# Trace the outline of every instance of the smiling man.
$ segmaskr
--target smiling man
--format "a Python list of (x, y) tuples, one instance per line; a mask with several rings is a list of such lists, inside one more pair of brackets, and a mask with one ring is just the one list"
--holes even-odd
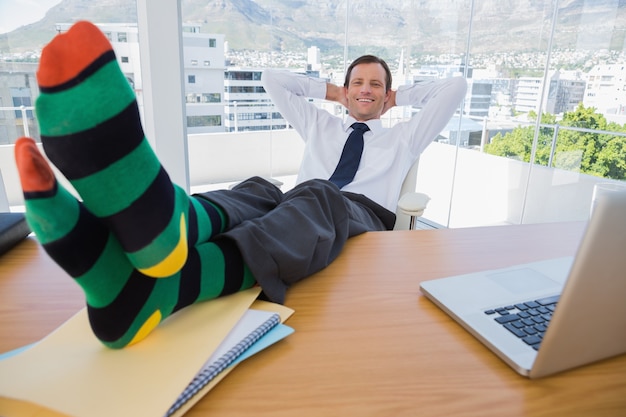
[[(305, 142), (305, 150), (297, 181), (298, 184), (311, 179), (328, 179), (333, 174), (354, 122), (365, 122), (369, 129), (364, 135), (364, 144), (359, 166), (353, 180), (340, 190), (362, 195), (395, 214), (403, 180), (410, 169), (421, 153), (436, 137), (445, 126), (457, 108), (466, 91), (466, 81), (460, 77), (441, 79), (392, 89), (392, 75), (385, 61), (375, 56), (366, 55), (355, 59), (347, 69), (344, 86), (338, 86), (320, 79), (278, 70), (264, 70), (263, 78), (265, 88), (283, 116), (295, 129)], [(411, 119), (389, 128), (384, 128), (380, 119), (385, 112), (395, 106), (412, 106), (419, 109)], [(311, 103), (308, 98), (326, 99), (340, 103), (347, 108), (348, 114), (345, 118), (335, 116)]]

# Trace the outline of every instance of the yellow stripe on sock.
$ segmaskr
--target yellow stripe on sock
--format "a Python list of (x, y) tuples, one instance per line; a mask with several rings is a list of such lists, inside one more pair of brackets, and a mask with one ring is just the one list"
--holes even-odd
[(155, 329), (160, 322), (162, 318), (161, 311), (157, 310), (149, 317), (136, 334), (127, 346), (132, 345), (142, 340)]
[(143, 269), (139, 269), (140, 272), (148, 276), (155, 278), (162, 278), (171, 276), (181, 270), (187, 260), (188, 252), (188, 244), (187, 239), (185, 215), (181, 213), (180, 226), (179, 241), (176, 246), (168, 256), (156, 265)]

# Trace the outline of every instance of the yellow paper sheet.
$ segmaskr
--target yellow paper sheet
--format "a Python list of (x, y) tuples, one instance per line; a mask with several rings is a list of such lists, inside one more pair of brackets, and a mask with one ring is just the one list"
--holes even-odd
[(121, 350), (113, 350), (105, 347), (94, 336), (90, 328), (86, 311), (81, 311), (40, 342), (21, 353), (0, 361), (0, 415), (10, 417), (36, 417), (65, 415), (75, 417), (163, 416), (199, 369), (258, 296), (260, 289), (254, 288), (249, 290), (195, 305), (175, 314), (162, 323), (144, 341)]

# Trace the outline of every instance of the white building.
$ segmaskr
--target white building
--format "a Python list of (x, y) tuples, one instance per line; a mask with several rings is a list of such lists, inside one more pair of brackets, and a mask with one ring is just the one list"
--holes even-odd
[(224, 34), (212, 34), (200, 33), (200, 26), (183, 26), (184, 84), (186, 98), (187, 133), (224, 132), (224, 113), (223, 98), (225, 61)]
[(38, 93), (35, 75), (37, 63), (13, 62), (0, 62), (0, 145), (5, 145), (13, 143), (21, 136), (39, 137), (39, 128), (32, 107), (35, 102)]
[(262, 69), (251, 69), (227, 68), (223, 75), (224, 101), (224, 112), (225, 116), (224, 127), (227, 132), (281, 129), (286, 127), (286, 122), (274, 108), (268, 95), (263, 88), (261, 81)]
[(526, 113), (533, 111), (537, 112), (539, 108), (542, 84), (542, 79), (535, 77), (520, 77), (517, 83), (515, 97), (515, 109), (517, 112)]
[[(543, 97), (541, 111), (553, 114), (562, 114), (562, 113), (575, 110), (579, 103), (583, 102), (583, 98), (586, 84), (582, 73), (575, 71), (550, 71), (548, 78), (549, 87), (547, 93)], [(536, 77), (520, 77), (517, 81), (515, 97), (515, 110), (519, 112), (526, 113), (533, 111), (538, 112), (542, 97), (542, 89), (543, 79)]]
[(307, 62), (308, 70), (316, 71), (320, 71), (322, 69), (321, 62), (321, 56), (320, 49), (314, 46), (310, 46), (307, 51)]
[(548, 96), (546, 102), (544, 111), (553, 114), (561, 114), (565, 112), (574, 111), (583, 101), (586, 83), (585, 79), (580, 71), (557, 71), (550, 77), (550, 86)]
[(598, 112), (607, 115), (626, 115), (626, 66), (623, 64), (612, 64), (608, 65), (597, 65), (587, 74), (587, 86), (584, 95), (583, 104), (587, 107), (592, 107), (596, 108)]

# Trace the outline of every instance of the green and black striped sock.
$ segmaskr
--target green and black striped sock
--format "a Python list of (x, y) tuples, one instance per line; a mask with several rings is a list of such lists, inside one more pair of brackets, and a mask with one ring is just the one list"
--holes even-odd
[[(144, 135), (134, 94), (127, 80), (120, 69), (110, 43), (97, 27), (88, 22), (78, 22), (65, 33), (57, 35), (43, 50), (37, 75), (40, 91), (36, 106), (42, 141), (47, 156), (65, 176), (80, 195), (87, 209), (101, 219), (118, 239), (131, 262), (142, 273), (154, 277), (167, 277), (179, 271), (186, 262), (188, 251), (187, 237), (189, 221), (190, 199), (185, 191), (171, 182)], [(218, 225), (218, 230), (202, 230), (208, 239), (223, 226)]]

